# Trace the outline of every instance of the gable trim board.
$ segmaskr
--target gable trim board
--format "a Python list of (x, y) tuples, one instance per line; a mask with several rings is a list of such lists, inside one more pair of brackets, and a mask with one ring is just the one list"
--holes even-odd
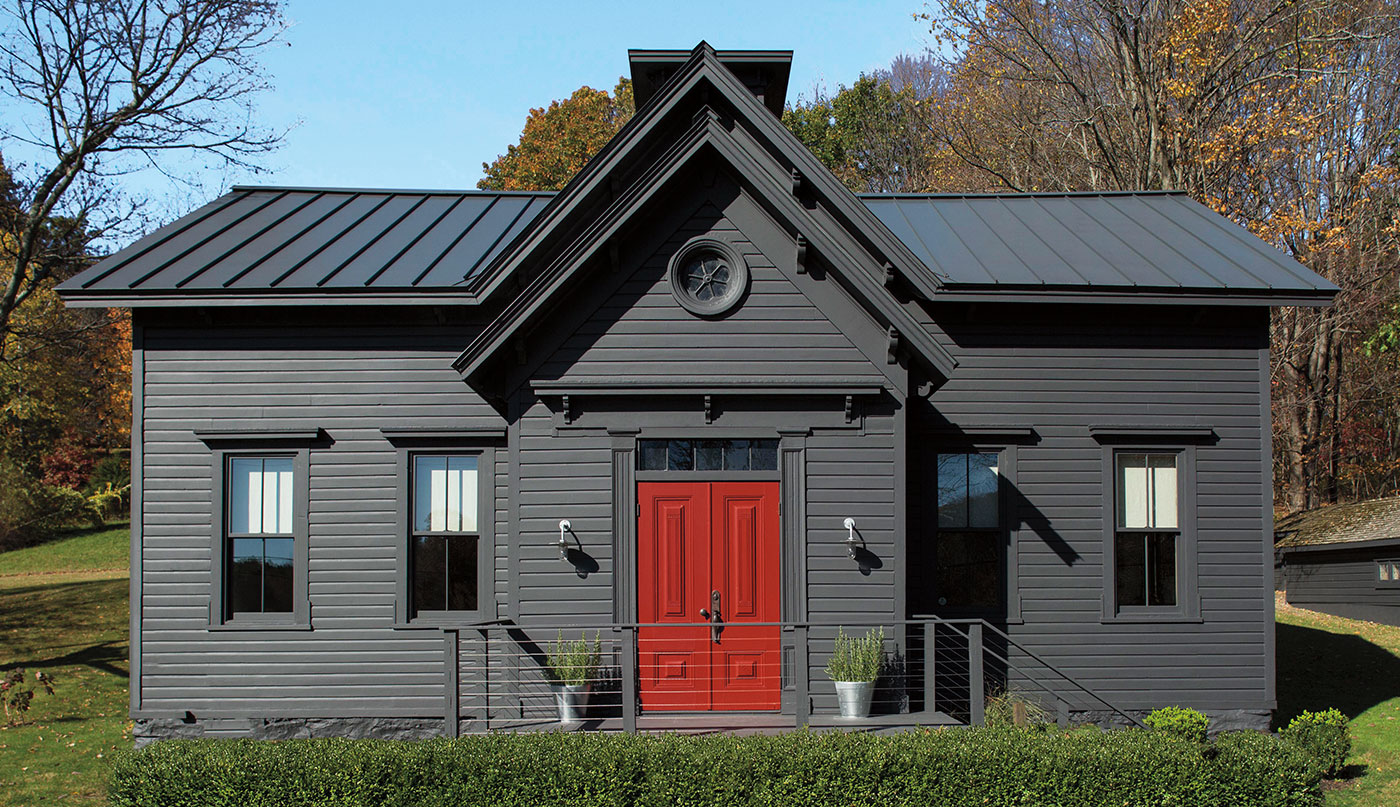
[[(893, 329), (893, 334), (945, 377), (953, 371), (957, 361), (938, 343), (932, 334), (860, 268), (849, 272), (837, 267), (874, 263), (867, 253), (862, 261), (859, 249), (840, 245), (838, 235), (831, 233), (788, 194), (778, 187), (747, 156), (731, 132), (719, 125), (713, 114), (701, 114), (689, 133), (684, 148), (672, 150), (666, 160), (650, 167), (600, 215), (595, 217), (585, 236), (561, 248), (540, 248), (548, 254), (566, 253), (548, 264), (459, 357), (453, 365), (478, 392), (488, 387), (482, 373), (489, 361), (510, 348), (510, 342), (546, 312), (552, 298), (559, 295), (572, 278), (585, 271), (602, 272), (595, 258), (609, 240), (693, 160), (697, 159), (705, 146), (713, 146), (730, 166), (758, 190), (759, 195), (796, 223), (816, 254), (834, 256), (827, 264), (851, 284), (851, 294), (876, 322)], [(513, 258), (509, 262), (529, 266), (539, 259), (532, 251)], [(782, 272), (788, 274), (785, 261), (759, 246)], [(798, 273), (792, 272), (788, 278), (796, 283)], [(546, 221), (541, 228), (547, 231), (552, 223)], [(566, 219), (553, 224), (564, 228)], [(492, 292), (489, 288), (482, 291), (484, 298)], [(800, 273), (811, 282), (811, 273)], [(796, 240), (792, 242), (794, 262)], [(887, 355), (883, 364), (892, 364)]]

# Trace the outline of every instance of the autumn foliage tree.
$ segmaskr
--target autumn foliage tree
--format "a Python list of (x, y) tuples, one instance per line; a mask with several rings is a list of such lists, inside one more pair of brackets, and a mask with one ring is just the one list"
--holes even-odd
[(1280, 309), (1273, 320), (1275, 446), (1281, 503), (1290, 509), (1395, 490), (1399, 482), (1393, 358), (1366, 354), (1362, 348), (1391, 308), (1400, 271), (1400, 164), (1395, 156), (1400, 139), (1400, 33), (1394, 0), (935, 0), (925, 17), (942, 48), (947, 87), (926, 104), (927, 133), (953, 170), (935, 184), (949, 190), (1180, 190), (1234, 219), (1332, 281), (1343, 290), (1331, 309)]
[(622, 78), (611, 93), (583, 86), (566, 99), (553, 101), (548, 107), (532, 109), (528, 115), (519, 141), (491, 163), (483, 163), (484, 177), (478, 183), (478, 188), (485, 190), (560, 190), (630, 119), (635, 111), (630, 79)]

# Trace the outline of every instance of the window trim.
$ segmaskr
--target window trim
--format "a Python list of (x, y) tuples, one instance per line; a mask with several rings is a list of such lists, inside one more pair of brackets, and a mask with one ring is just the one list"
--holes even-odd
[(1386, 558), (1375, 558), (1373, 565), (1375, 572), (1375, 576), (1373, 580), (1375, 588), (1379, 590), (1391, 590), (1400, 589), (1400, 579), (1394, 579), (1387, 581), (1381, 580), (1379, 574), (1379, 567), (1383, 564), (1394, 564), (1400, 568), (1400, 557), (1388, 557)]
[[(477, 624), (496, 619), (498, 606), (495, 593), (496, 441), (488, 437), (434, 437), (396, 441), (395, 572), (395, 622), (398, 627), (429, 628)], [(468, 456), (478, 457), (477, 570), (477, 609), (468, 611), (424, 611), (414, 615), (412, 610), (411, 559), (410, 545), (414, 532), (412, 528), (413, 462), (415, 456)]]
[[(1198, 584), (1196, 446), (1190, 442), (1116, 442), (1102, 446), (1102, 571), (1102, 623), (1200, 622), (1200, 601)], [(1176, 548), (1177, 603), (1172, 606), (1118, 606), (1116, 598), (1116, 538), (1118, 534), (1118, 474), (1117, 457), (1121, 454), (1173, 454), (1177, 455), (1178, 522)], [(1148, 532), (1143, 530), (1124, 530), (1128, 532)]]
[[(306, 445), (288, 445), (282, 440), (260, 440), (250, 435), (243, 435), (237, 445), (213, 448), (211, 452), (212, 474), (211, 507), (211, 588), (209, 607), (209, 629), (311, 630), (309, 591), (309, 507), (310, 497), (309, 460), (310, 447)], [(227, 606), (228, 590), (228, 558), (231, 536), (226, 530), (229, 517), (230, 498), (228, 470), (232, 459), (244, 457), (291, 458), (293, 462), (293, 532), (293, 610), (288, 613), (230, 613)]]
[[(1017, 488), (1018, 443), (1009, 441), (993, 442), (976, 440), (971, 442), (936, 441), (925, 451), (933, 473), (925, 475), (925, 481), (937, 485), (937, 456), (945, 454), (995, 453), (998, 457), (998, 512), (1003, 583), (1000, 601), (991, 607), (975, 606), (934, 606), (937, 615), (946, 618), (983, 618), (994, 616), (996, 621), (1011, 624), (1023, 623), (1019, 577), (1019, 534), (1021, 525), (1014, 499)], [(921, 514), (935, 540), (939, 528), (935, 489), (932, 500), (934, 504)], [(911, 618), (920, 618), (926, 614), (911, 612)], [(910, 551), (906, 545), (904, 562), (908, 562)]]

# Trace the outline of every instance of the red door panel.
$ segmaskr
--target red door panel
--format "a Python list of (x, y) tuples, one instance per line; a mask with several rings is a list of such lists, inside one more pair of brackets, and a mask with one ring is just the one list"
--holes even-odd
[(712, 581), (722, 595), (725, 626), (719, 643), (710, 647), (715, 678), (712, 682), (714, 709), (768, 710), (780, 708), (780, 629), (775, 626), (748, 626), (744, 623), (780, 621), (779, 565), (780, 549), (778, 502), (779, 485), (775, 482), (717, 482), (712, 484)]
[[(638, 603), (640, 623), (695, 623), (703, 620), (698, 611), (709, 601), (710, 555), (709, 539), (711, 515), (707, 483), (640, 483), (638, 489), (640, 508), (638, 554)], [(643, 708), (654, 710), (708, 710), (711, 706), (709, 631), (703, 627), (685, 626), (641, 628), (638, 634), (639, 686)]]
[[(693, 623), (639, 629), (639, 687), (643, 708), (650, 710), (764, 710), (780, 708), (780, 632), (777, 627), (744, 625), (756, 622), (776, 622), (780, 619), (778, 483), (770, 482), (667, 483), (639, 483), (638, 576), (639, 621), (643, 623)], [(704, 620), (699, 611), (712, 608), (711, 592), (720, 592), (720, 614), (725, 624), (716, 643), (708, 627), (693, 624)]]

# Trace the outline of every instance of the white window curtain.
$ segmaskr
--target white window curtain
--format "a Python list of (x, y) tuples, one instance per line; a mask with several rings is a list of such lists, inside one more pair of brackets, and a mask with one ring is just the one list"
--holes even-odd
[(1119, 454), (1118, 459), (1119, 470), (1118, 491), (1118, 527), (1126, 529), (1166, 529), (1173, 530), (1178, 528), (1178, 505), (1177, 456), (1173, 454)]
[(415, 532), (476, 532), (478, 527), (478, 458), (474, 456), (417, 456), (415, 460)]
[(235, 534), (291, 535), (293, 510), (293, 464), (291, 458), (259, 458), (237, 457), (230, 461), (230, 531)]

